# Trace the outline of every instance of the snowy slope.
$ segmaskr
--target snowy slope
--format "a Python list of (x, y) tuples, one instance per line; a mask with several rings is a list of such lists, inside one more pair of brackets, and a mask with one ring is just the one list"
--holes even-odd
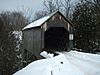
[(71, 52), (66, 53), (68, 52), (64, 52), (65, 57), (68, 59), (70, 63), (74, 65), (82, 71), (84, 75), (100, 75), (100, 55), (98, 55), (86, 53), (79, 52), (75, 51), (71, 51)]
[(92, 54), (79, 52), (75, 51), (71, 51), (69, 52), (65, 52), (61, 53), (57, 56), (46, 59), (44, 59), (33, 62), (26, 67), (19, 71), (14, 74), (15, 75), (100, 75), (100, 55), (96, 55)]

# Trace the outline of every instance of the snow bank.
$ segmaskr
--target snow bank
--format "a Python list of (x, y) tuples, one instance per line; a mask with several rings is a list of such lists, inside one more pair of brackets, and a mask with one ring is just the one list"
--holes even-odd
[[(98, 55), (91, 54), (87, 53), (85, 53), (74, 51), (69, 51), (71, 52), (67, 52), (61, 53), (57, 56), (47, 59), (44, 59), (33, 62), (26, 67), (19, 71), (14, 74), (15, 75), (68, 75), (66, 74), (71, 75), (100, 75), (100, 56)], [(46, 52), (42, 52), (42, 55), (46, 55), (47, 54)]]
[(69, 52), (65, 52), (63, 53), (67, 59), (68, 59), (70, 63), (74, 65), (81, 70), (84, 74), (85, 75), (100, 75), (100, 55), (94, 54), (86, 53), (75, 51), (71, 51)]
[(40, 53), (40, 55), (46, 58), (50, 58), (54, 57), (54, 54), (48, 53), (45, 51), (44, 51)]

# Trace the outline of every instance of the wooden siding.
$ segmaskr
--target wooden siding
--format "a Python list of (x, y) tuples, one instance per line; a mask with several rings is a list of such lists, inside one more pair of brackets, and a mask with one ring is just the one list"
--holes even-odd
[[(44, 31), (50, 28), (51, 27), (64, 27), (68, 32), (68, 24), (67, 26), (68, 22), (65, 21), (63, 17), (58, 14), (60, 13), (57, 14), (52, 17), (51, 16), (51, 20), (50, 18), (46, 23), (47, 24), (44, 23), (43, 25)], [(46, 28), (46, 29), (45, 30), (45, 28)]]
[(33, 29), (29, 29), (31, 30), (27, 30), (23, 31), (23, 45), (24, 49), (30, 51), (32, 54), (33, 52)]
[(41, 33), (42, 35), (41, 28), (37, 28), (33, 29), (33, 41), (30, 42), (33, 42), (33, 54), (39, 58), (40, 54), (38, 54), (42, 51), (40, 51), (42, 46), (41, 42), (42, 44), (41, 40), (42, 42)]
[(37, 56), (38, 54), (38, 57), (41, 49), (41, 29), (39, 28), (32, 28), (34, 29), (30, 29), (23, 32), (23, 44), (24, 42), (23, 46), (25, 50), (27, 50), (32, 53), (32, 54)]

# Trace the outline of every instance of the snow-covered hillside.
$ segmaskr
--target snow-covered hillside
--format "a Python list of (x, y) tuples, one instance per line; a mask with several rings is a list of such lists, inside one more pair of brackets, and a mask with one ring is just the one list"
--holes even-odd
[[(57, 56), (46, 59), (44, 59), (33, 62), (21, 70), (15, 73), (14, 75), (100, 75), (100, 55), (85, 53), (75, 51), (72, 51), (68, 52), (63, 52), (61, 53)], [(46, 53), (42, 53), (42, 55), (44, 54)]]

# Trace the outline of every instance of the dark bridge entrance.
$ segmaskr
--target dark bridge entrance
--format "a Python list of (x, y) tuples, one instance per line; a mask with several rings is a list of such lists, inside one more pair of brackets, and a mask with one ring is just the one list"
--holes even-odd
[(46, 31), (45, 32), (45, 39), (44, 44), (45, 42), (45, 48), (51, 51), (51, 50), (55, 51), (53, 50), (61, 51), (67, 49), (68, 45), (69, 35), (68, 31), (63, 27), (51, 27)]

